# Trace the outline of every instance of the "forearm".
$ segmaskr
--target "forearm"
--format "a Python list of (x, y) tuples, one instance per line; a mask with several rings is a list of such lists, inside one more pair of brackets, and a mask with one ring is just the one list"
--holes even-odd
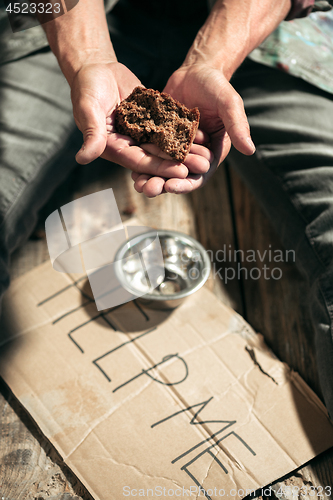
[(228, 80), (248, 54), (264, 40), (278, 25), (287, 15), (291, 7), (291, 0), (217, 0), (208, 19), (200, 30), (185, 60), (184, 65), (207, 63), (211, 66), (221, 70)]
[(78, 4), (71, 10), (65, 14), (49, 22), (42, 25), (46, 33), (51, 49), (57, 58), (61, 69), (70, 85), (74, 77), (84, 64), (105, 63), (117, 61), (112, 45), (109, 34), (104, 8), (103, 0), (80, 0)]

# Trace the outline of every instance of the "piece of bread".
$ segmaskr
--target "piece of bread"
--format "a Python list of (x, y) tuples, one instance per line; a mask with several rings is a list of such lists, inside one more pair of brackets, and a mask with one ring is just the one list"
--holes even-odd
[(192, 144), (198, 127), (200, 115), (198, 108), (189, 109), (166, 93), (160, 93), (159, 91), (142, 87), (136, 87), (130, 95), (117, 106), (115, 113), (115, 127), (117, 132), (124, 135), (128, 135), (139, 143), (154, 143), (163, 151), (175, 159), (183, 162), (189, 151)]

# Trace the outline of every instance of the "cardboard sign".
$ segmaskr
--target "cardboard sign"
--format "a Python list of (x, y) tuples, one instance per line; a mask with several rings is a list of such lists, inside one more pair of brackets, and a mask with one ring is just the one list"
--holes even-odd
[(202, 288), (175, 311), (158, 311), (145, 308), (134, 301), (109, 310), (97, 311), (85, 276), (72, 276), (55, 272), (48, 262), (14, 282), (4, 300), (1, 330), (0, 374), (69, 466), (96, 499), (107, 500), (129, 497), (172, 497), (240, 498), (290, 472), (333, 445), (333, 427), (321, 402), (300, 377), (277, 359), (241, 317), (218, 301), (212, 293)]

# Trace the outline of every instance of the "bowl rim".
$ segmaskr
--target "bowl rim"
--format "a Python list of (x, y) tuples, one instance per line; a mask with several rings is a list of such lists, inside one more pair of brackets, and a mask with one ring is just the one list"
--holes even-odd
[(120, 272), (120, 263), (125, 252), (130, 249), (129, 244), (133, 246), (144, 238), (148, 238), (150, 236), (163, 236), (167, 236), (180, 239), (183, 242), (188, 243), (197, 250), (199, 251), (203, 261), (203, 272), (201, 278), (196, 285), (192, 287), (173, 294), (156, 295), (149, 293), (136, 296), (149, 300), (162, 301), (171, 300), (175, 300), (187, 297), (191, 295), (201, 288), (206, 283), (211, 271), (211, 263), (207, 252), (201, 243), (192, 237), (180, 231), (153, 229), (139, 234), (131, 238), (121, 245), (116, 254), (114, 259), (115, 265), (115, 271), (118, 279), (122, 286), (128, 291), (133, 294), (135, 294), (135, 288), (128, 285), (122, 278), (122, 272)]

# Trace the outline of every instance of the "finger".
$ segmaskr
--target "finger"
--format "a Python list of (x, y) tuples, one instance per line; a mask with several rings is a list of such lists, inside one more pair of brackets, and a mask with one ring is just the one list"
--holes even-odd
[(131, 175), (132, 180), (135, 181), (137, 180), (140, 175), (140, 174), (136, 172), (132, 172)]
[(207, 173), (210, 167), (210, 161), (206, 158), (200, 155), (196, 154), (190, 154), (192, 153), (188, 154), (184, 162), (184, 163), (188, 169), (191, 174), (202, 174)]
[(152, 177), (144, 184), (142, 192), (143, 192), (147, 197), (152, 198), (162, 194), (165, 183), (165, 179), (164, 179), (160, 177)]
[(148, 143), (145, 143), (140, 145), (140, 147), (146, 151), (151, 154), (159, 157), (164, 159), (173, 160), (173, 158), (169, 155), (161, 150), (156, 144)]
[(135, 182), (134, 187), (139, 193), (144, 193), (148, 197), (154, 197), (166, 192), (164, 187), (165, 183), (165, 179), (160, 178), (156, 177), (152, 177), (147, 175), (141, 174)]
[(194, 175), (190, 174), (186, 179), (169, 179), (165, 181), (164, 190), (169, 193), (180, 194), (185, 194), (190, 192), (202, 186), (205, 180), (203, 175)]
[(83, 144), (76, 156), (76, 161), (80, 164), (87, 164), (99, 157), (105, 149), (107, 140), (106, 119), (105, 113), (97, 106), (95, 101), (93, 102), (86, 100), (79, 102), (79, 109), (74, 111), (77, 117), (77, 123), (79, 128), (83, 134)]
[(212, 151), (208, 148), (204, 146), (198, 144), (194, 144), (191, 146), (190, 153), (193, 154), (199, 155), (205, 158), (210, 162), (212, 162), (214, 158), (214, 155)]
[(147, 174), (154, 176), (166, 177), (185, 178), (188, 174), (188, 168), (183, 164), (174, 160), (166, 160), (148, 153), (138, 146), (130, 145), (128, 138), (129, 137), (118, 134), (110, 134), (108, 138), (107, 146), (101, 158), (103, 158), (123, 166), (135, 172)]
[(194, 143), (199, 144), (204, 144), (209, 142), (209, 136), (206, 132), (199, 128), (198, 128), (194, 139)]
[[(141, 148), (150, 153), (156, 156), (166, 159), (173, 160), (171, 156), (161, 150), (157, 145), (150, 143), (140, 144)], [(197, 154), (205, 157), (210, 161), (212, 161), (212, 152), (206, 147), (198, 143), (193, 143), (190, 149), (190, 153)], [(204, 131), (200, 131), (205, 138), (205, 143), (209, 141), (209, 136)], [(206, 137), (208, 140), (206, 142)]]
[(224, 88), (217, 100), (218, 110), (220, 116), (233, 145), (237, 149), (242, 153), (246, 155), (251, 155), (256, 151), (250, 135), (250, 130), (247, 118), (245, 112), (242, 98), (239, 95), (230, 85), (228, 91)]
[(211, 173), (213, 173), (219, 164), (226, 158), (229, 153), (231, 146), (231, 142), (230, 138), (228, 134), (225, 130), (220, 131), (215, 134), (212, 134), (211, 145), (211, 149), (214, 155), (214, 159), (211, 164), (211, 168), (208, 174), (209, 177)]
[(136, 179), (134, 183), (134, 187), (137, 192), (141, 193), (143, 192), (143, 188), (146, 183), (151, 177), (151, 176), (143, 174), (139, 175), (137, 179)]
[[(191, 173), (200, 174), (207, 172), (214, 157), (213, 153), (207, 148), (201, 145), (195, 144), (191, 145), (190, 153), (186, 157), (183, 163), (188, 169)], [(160, 150), (160, 149), (156, 144), (146, 143), (141, 145), (142, 149), (152, 154), (160, 157), (166, 159), (172, 160), (172, 157)], [(163, 174), (164, 177), (171, 177), (171, 176)]]

